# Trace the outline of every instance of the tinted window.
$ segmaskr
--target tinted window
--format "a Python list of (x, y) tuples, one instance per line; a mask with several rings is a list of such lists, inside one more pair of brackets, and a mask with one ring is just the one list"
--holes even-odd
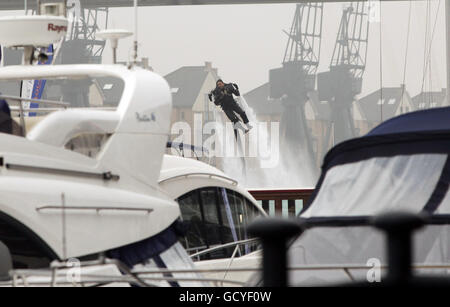
[[(181, 208), (182, 218), (188, 229), (186, 237), (181, 240), (189, 252), (194, 253), (204, 249), (223, 244), (248, 239), (246, 227), (254, 218), (260, 214), (256, 207), (242, 195), (236, 192), (222, 188), (212, 187), (193, 191), (184, 195), (178, 199)], [(219, 250), (199, 259), (211, 259), (231, 257), (235, 248), (234, 246), (230, 248)], [(237, 256), (245, 254), (255, 249), (248, 246), (242, 246)]]
[(216, 188), (209, 188), (200, 190), (201, 199), (203, 207), (204, 213), (204, 222), (206, 230), (206, 240), (209, 246), (219, 245), (224, 243), (223, 239), (221, 235), (221, 223), (218, 210), (218, 197)]
[(203, 220), (203, 216), (198, 196), (198, 191), (193, 191), (193, 192), (186, 194), (178, 199), (182, 216), (184, 222), (187, 227), (188, 231), (187, 235), (183, 238), (182, 243), (187, 250), (195, 252), (199, 249), (208, 248), (205, 239), (205, 234)]
[[(226, 217), (227, 225), (229, 229), (227, 234), (231, 235), (232, 239), (230, 242), (235, 241), (239, 241), (249, 239), (246, 231), (246, 227), (255, 217), (259, 215), (259, 211), (255, 207), (255, 206), (242, 195), (234, 191), (228, 190), (222, 190), (223, 197), (224, 201), (224, 206), (222, 206), (222, 211)], [(247, 246), (243, 246), (239, 251), (241, 255), (246, 254), (252, 250)]]

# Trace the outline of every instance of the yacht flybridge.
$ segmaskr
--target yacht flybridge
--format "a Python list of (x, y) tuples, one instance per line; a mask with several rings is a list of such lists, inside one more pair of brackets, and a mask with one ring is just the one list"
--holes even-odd
[[(23, 129), (21, 135), (0, 133), (0, 240), (2, 244), (2, 259), (7, 250), (12, 259), (12, 269), (44, 269), (58, 261), (73, 259), (110, 259), (115, 265), (88, 267), (86, 272), (99, 272), (115, 277), (128, 269), (193, 268), (192, 262), (177, 239), (177, 224), (180, 214), (179, 205), (158, 187), (158, 181), (169, 130), (169, 118), (171, 110), (171, 94), (167, 82), (157, 74), (140, 68), (117, 65), (25, 65), (0, 68), (0, 81), (19, 82), (26, 80), (44, 80), (58, 84), (88, 80), (91, 86), (103, 78), (117, 78), (123, 82), (123, 90), (115, 106), (71, 108), (74, 102), (57, 100), (36, 100), (19, 97), (1, 96), (2, 100), (19, 105), (12, 111), (17, 113)], [(12, 34), (0, 37), (0, 44), (25, 48), (25, 64), (36, 62), (36, 47), (54, 43), (64, 36), (67, 23), (62, 17), (47, 16), (22, 16), (15, 18), (0, 19), (0, 29), (8, 27)], [(77, 141), (84, 138), (97, 140), (95, 154), (84, 155), (76, 150)], [(37, 112), (49, 113), (33, 123), (33, 129), (26, 133)], [(52, 105), (53, 109), (32, 107), (35, 103)], [(24, 35), (34, 27), (35, 36)], [(16, 41), (17, 35), (30, 41)], [(41, 282), (49, 282), (46, 278), (37, 278)], [(8, 279), (4, 271), (1, 279)], [(184, 284), (194, 285), (188, 281)]]
[[(70, 109), (54, 112), (39, 122), (25, 138), (6, 134), (0, 135), (0, 148), (2, 163), (2, 211), (31, 228), (43, 231), (38, 234), (58, 257), (76, 257), (97, 252), (129, 242), (130, 236), (140, 239), (145, 239), (170, 225), (180, 215), (177, 205), (167, 196), (158, 190), (157, 185), (168, 129), (167, 119), (170, 109), (170, 92), (164, 80), (151, 72), (135, 68), (131, 70), (121, 66), (101, 66), (74, 65), (70, 66), (57, 66), (9, 67), (0, 69), (0, 80), (47, 79), (69, 79), (83, 77), (116, 76), (124, 79), (125, 90), (116, 111), (106, 111), (90, 109)], [(108, 138), (97, 158), (93, 159), (65, 149), (67, 143), (83, 134), (104, 135)], [(67, 219), (67, 250), (63, 253), (62, 237), (55, 235), (61, 226), (49, 222), (61, 216), (63, 209)], [(120, 210), (133, 218), (119, 220), (121, 227), (117, 227), (118, 216), (107, 211)], [(82, 218), (83, 227), (73, 227), (71, 216)], [(143, 120), (139, 117), (152, 117), (156, 120)], [(133, 228), (136, 232), (123, 231)], [(99, 231), (104, 224), (104, 232)], [(85, 242), (89, 238), (92, 243)], [(47, 240), (45, 233), (50, 235)], [(148, 156), (154, 157), (149, 161)]]

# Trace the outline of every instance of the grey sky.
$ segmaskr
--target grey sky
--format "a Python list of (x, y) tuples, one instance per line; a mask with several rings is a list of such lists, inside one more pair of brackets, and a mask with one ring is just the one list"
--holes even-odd
[[(139, 30), (140, 56), (148, 57), (155, 71), (164, 75), (182, 66), (201, 65), (206, 61), (211, 61), (223, 79), (239, 83), (244, 93), (268, 81), (268, 70), (280, 66), (288, 37), (281, 30), (290, 28), (296, 4), (273, 4), (271, 5), (221, 5), (201, 6), (139, 7)], [(383, 86), (398, 86), (402, 81), (405, 53), (409, 1), (386, 1), (381, 3), (382, 7), (381, 15), (383, 71)], [(412, 8), (410, 38), (407, 60), (407, 88), (412, 95), (418, 94), (422, 88), (426, 21), (426, 1), (412, 1)], [(445, 0), (430, 0), (431, 6), (429, 25), (430, 33), (434, 25), (434, 18), (439, 5), (438, 17), (431, 51), (431, 84), (434, 91), (445, 87), (446, 78), (445, 69), (445, 55), (444, 14)], [(344, 3), (326, 3), (324, 11), (322, 48), (319, 72), (327, 69), (331, 57)], [(370, 28), (367, 67), (363, 84), (363, 95), (380, 88), (380, 36), (380, 23), (371, 23)], [(133, 29), (133, 8), (115, 8), (110, 10), (109, 28), (118, 28)], [(132, 38), (122, 40), (118, 54), (120, 60), (128, 60), (131, 56)], [(104, 63), (111, 63), (111, 53), (108, 45), (104, 55)], [(425, 89), (428, 90), (430, 74), (425, 79)], [(19, 14), (23, 12), (4, 12), (0, 15)]]
[[(167, 7), (147, 7), (139, 9), (139, 25), (140, 55), (149, 57), (151, 64), (156, 71), (164, 75), (182, 66), (193, 65), (201, 65), (206, 61), (211, 61), (224, 79), (239, 83), (244, 92), (248, 91), (268, 81), (268, 70), (280, 66), (288, 37), (281, 30), (290, 28), (296, 4), (275, 4), (270, 5), (189, 6)], [(383, 73), (383, 86), (397, 86), (402, 82), (404, 65), (409, 1), (395, 2), (382, 2), (381, 14)], [(413, 96), (422, 88), (426, 19), (426, 1), (412, 1), (410, 38), (407, 61), (407, 88)], [(444, 0), (431, 0), (429, 27), (431, 33), (438, 6), (439, 12), (431, 51), (431, 77), (433, 89), (438, 90), (445, 86), (446, 79), (445, 70)], [(324, 12), (322, 50), (319, 71), (326, 70), (330, 61), (341, 16), (343, 3), (326, 3)], [(363, 95), (380, 87), (380, 63), (379, 56), (380, 36), (380, 23), (370, 23), (369, 44), (367, 67), (363, 87)], [(111, 9), (109, 27), (133, 29), (133, 10), (129, 8)], [(131, 53), (132, 39), (127, 39), (122, 42), (118, 57), (125, 60)], [(111, 57), (108, 49), (105, 55), (109, 62)], [(427, 75), (425, 89), (429, 88)]]

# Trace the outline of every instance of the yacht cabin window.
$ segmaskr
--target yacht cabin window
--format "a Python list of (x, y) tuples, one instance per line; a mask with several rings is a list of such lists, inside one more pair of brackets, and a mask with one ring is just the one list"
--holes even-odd
[[(216, 187), (208, 187), (192, 191), (178, 198), (183, 220), (187, 228), (187, 234), (181, 241), (187, 251), (192, 254), (209, 248), (219, 246), (228, 243), (249, 239), (246, 230), (246, 225), (260, 215), (259, 210), (252, 203), (239, 193), (228, 189)], [(225, 248), (200, 256), (198, 260), (226, 258), (231, 257), (235, 249), (235, 245), (231, 247)], [(256, 245), (243, 244), (239, 249), (236, 256), (244, 255), (255, 250)]]

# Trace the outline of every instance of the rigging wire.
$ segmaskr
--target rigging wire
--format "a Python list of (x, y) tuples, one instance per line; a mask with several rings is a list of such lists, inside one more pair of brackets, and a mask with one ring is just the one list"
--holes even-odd
[[(424, 58), (424, 66), (422, 80), (421, 92), (422, 94), (424, 90), (425, 84), (425, 80), (427, 72), (428, 70), (429, 74), (429, 78), (428, 82), (429, 90), (430, 92), (428, 96), (429, 96), (428, 102), (430, 102), (431, 94), (431, 61), (431, 54), (432, 44), (434, 37), (438, 16), (439, 10), (440, 10), (441, 0), (439, 0), (438, 5), (435, 16), (433, 28), (431, 33), (431, 37), (429, 39), (429, 43), (428, 41), (429, 46), (428, 47), (426, 42), (425, 46), (424, 51), (426, 54)], [(427, 14), (427, 24), (430, 22), (429, 17)], [(428, 53), (426, 53), (426, 52), (428, 48)], [(426, 96), (423, 94), (422, 97)], [(429, 4), (430, 0), (428, 0)]]
[(382, 30), (381, 1), (379, 3), (379, 16), (380, 20), (379, 25), (379, 63), (380, 63), (379, 67), (379, 71), (380, 79), (379, 78), (380, 84), (380, 122), (383, 122), (383, 79), (382, 50)]
[(409, 44), (410, 29), (411, 21), (411, 17), (412, 1), (410, 0), (409, 3), (408, 22), (407, 31), (406, 44), (404, 60), (403, 76), (402, 83), (402, 89), (400, 105), (401, 111), (403, 107), (403, 99), (406, 88), (406, 76), (407, 60)]
[[(427, 102), (428, 108), (430, 105), (430, 97), (431, 93), (430, 93), (432, 89), (431, 84), (431, 61), (430, 57), (428, 55), (431, 51), (432, 42), (432, 38), (430, 36), (429, 38), (429, 51), (427, 55), (426, 62), (428, 74), (428, 90), (426, 95), (424, 96), (427, 98)], [(429, 20), (431, 23), (431, 0), (429, 0), (430, 4), (429, 13)]]
[[(425, 77), (427, 69), (427, 62), (426, 58), (427, 54), (428, 38), (429, 28), (429, 10), (430, 0), (426, 0), (425, 19), (425, 32), (424, 41), (423, 60), (423, 64), (422, 79), (421, 94), (422, 92), (423, 94), (424, 90)], [(422, 100), (424, 96), (422, 93)]]

